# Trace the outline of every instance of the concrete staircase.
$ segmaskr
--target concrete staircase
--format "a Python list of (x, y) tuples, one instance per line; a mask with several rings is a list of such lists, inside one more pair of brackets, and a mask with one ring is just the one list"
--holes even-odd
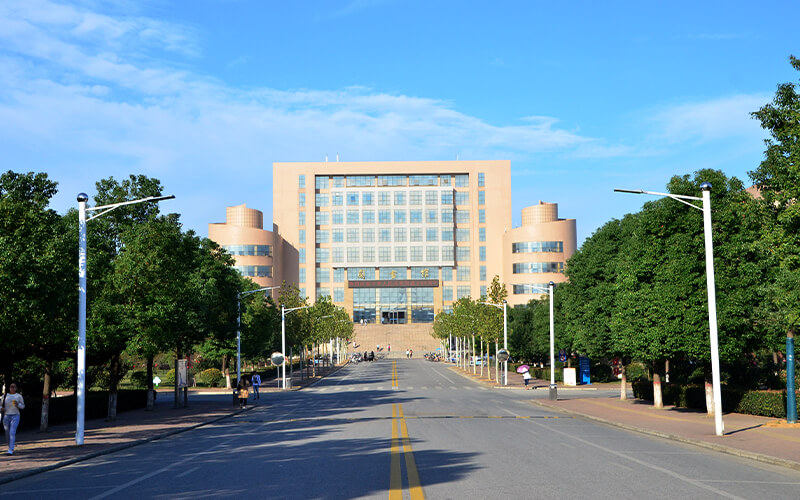
[[(432, 324), (408, 324), (388, 325), (374, 324), (360, 325), (356, 324), (354, 328), (354, 342), (360, 346), (354, 350), (351, 344), (349, 348), (350, 353), (356, 350), (362, 352), (376, 350), (376, 346), (380, 345), (381, 349), (380, 354), (388, 358), (404, 358), (406, 349), (412, 349), (414, 358), (422, 357), (424, 353), (433, 351), (440, 346), (440, 341), (432, 336)], [(387, 351), (390, 344), (392, 351)]]

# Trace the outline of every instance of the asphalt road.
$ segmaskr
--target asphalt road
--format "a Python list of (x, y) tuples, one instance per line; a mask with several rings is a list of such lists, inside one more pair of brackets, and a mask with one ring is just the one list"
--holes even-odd
[(296, 392), (263, 394), (258, 408), (199, 429), (4, 485), (0, 497), (73, 499), (130, 498), (425, 498), (483, 499), (508, 497), (515, 498), (740, 498), (776, 499), (799, 498), (800, 472), (638, 434), (542, 409), (530, 402), (535, 397), (547, 397), (547, 391), (500, 390), (487, 388), (453, 372), (445, 364), (403, 359), (349, 365), (313, 387)]

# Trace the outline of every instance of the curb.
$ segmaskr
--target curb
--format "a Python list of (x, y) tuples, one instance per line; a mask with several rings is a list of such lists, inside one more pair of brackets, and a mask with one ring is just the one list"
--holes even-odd
[[(492, 389), (505, 390), (525, 390), (525, 386), (507, 385), (509, 386), (498, 385), (490, 379), (477, 379), (473, 377), (468, 373), (463, 372), (459, 367), (454, 366), (450, 366), (449, 369), (465, 378), (472, 380), (484, 386), (488, 386)], [(597, 387), (572, 387), (558, 386), (558, 391), (593, 391), (604, 390)], [(548, 390), (550, 386), (544, 386), (542, 387), (532, 387), (531, 390)]]
[(740, 449), (728, 446), (717, 444), (653, 430), (640, 428), (630, 425), (605, 419), (573, 410), (570, 410), (540, 402), (532, 399), (530, 402), (542, 408), (576, 416), (614, 427), (637, 433), (692, 445), (731, 455), (750, 459), (764, 463), (788, 468), (800, 471), (800, 462), (780, 458)]
[(52, 464), (35, 468), (20, 472), (4, 478), (0, 478), (0, 485), (5, 484), (21, 479), (91, 459), (162, 439), (207, 425), (215, 423), (250, 410), (256, 406), (251, 406), (207, 421), (176, 429), (171, 430), (154, 436), (118, 445), (102, 450), (75, 457)]
[(308, 387), (312, 387), (321, 382), (328, 376), (338, 372), (340, 370), (349, 364), (349, 360), (343, 364), (335, 368), (335, 370), (331, 371), (318, 379), (310, 383), (292, 390), (300, 391)]

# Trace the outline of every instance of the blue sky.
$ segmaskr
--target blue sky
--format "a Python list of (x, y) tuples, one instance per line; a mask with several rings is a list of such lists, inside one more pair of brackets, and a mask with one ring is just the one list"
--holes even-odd
[(106, 1), (2, 0), (0, 8), (0, 169), (47, 172), (61, 186), (52, 206), (62, 212), (73, 205), (80, 190), (93, 194), (95, 180), (140, 173), (161, 179), (167, 192), (178, 196), (163, 209), (181, 213), (185, 226), (205, 236), (208, 222), (223, 222), (226, 206), (245, 203), (272, 218), (271, 164), (275, 161), (323, 161), (326, 154), (350, 161), (480, 159), (511, 159), (515, 226), (521, 209), (540, 200), (559, 203), (560, 215), (578, 220), (579, 242), (610, 219), (639, 209), (645, 198), (613, 194), (614, 187), (662, 190), (671, 176), (711, 167), (745, 180), (762, 158), (764, 133), (748, 114), (770, 100), (778, 83), (799, 80), (787, 61), (790, 54), (798, 55), (797, 2), (555, 2), (348, 0), (309, 1), (223, 0), (136, 0)]

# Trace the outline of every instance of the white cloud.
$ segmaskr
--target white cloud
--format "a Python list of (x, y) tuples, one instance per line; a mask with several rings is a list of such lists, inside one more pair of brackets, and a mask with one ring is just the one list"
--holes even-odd
[(652, 118), (657, 128), (656, 138), (670, 142), (681, 142), (688, 141), (705, 142), (714, 140), (736, 138), (753, 138), (756, 145), (761, 145), (759, 139), (764, 135), (757, 121), (751, 118), (750, 113), (757, 110), (770, 100), (770, 96), (759, 94), (752, 95), (738, 95), (704, 101), (681, 104), (655, 113)]
[[(0, 144), (11, 167), (30, 169), (45, 168), (59, 180), (70, 179), (64, 187), (66, 191), (86, 190), (86, 186), (103, 177), (141, 173), (159, 178), (168, 186), (185, 190), (181, 212), (194, 214), (189, 226), (205, 233), (204, 223), (217, 218), (210, 213), (222, 213), (217, 203), (251, 202), (254, 195), (265, 197), (270, 184), (269, 171), (272, 161), (314, 161), (340, 152), (342, 160), (394, 160), (453, 159), (457, 153), (463, 159), (517, 159), (547, 152), (565, 152), (588, 158), (613, 156), (628, 151), (561, 127), (554, 117), (525, 117), (515, 124), (495, 125), (458, 111), (451, 102), (406, 95), (394, 95), (356, 86), (335, 90), (262, 88), (250, 90), (234, 89), (218, 79), (188, 71), (164, 59), (172, 55), (151, 50), (156, 44), (179, 53), (184, 44), (193, 51), (191, 30), (137, 16), (114, 17), (44, 0), (0, 2)], [(227, 198), (218, 194), (226, 187)], [(269, 211), (265, 201), (259, 208)]]

